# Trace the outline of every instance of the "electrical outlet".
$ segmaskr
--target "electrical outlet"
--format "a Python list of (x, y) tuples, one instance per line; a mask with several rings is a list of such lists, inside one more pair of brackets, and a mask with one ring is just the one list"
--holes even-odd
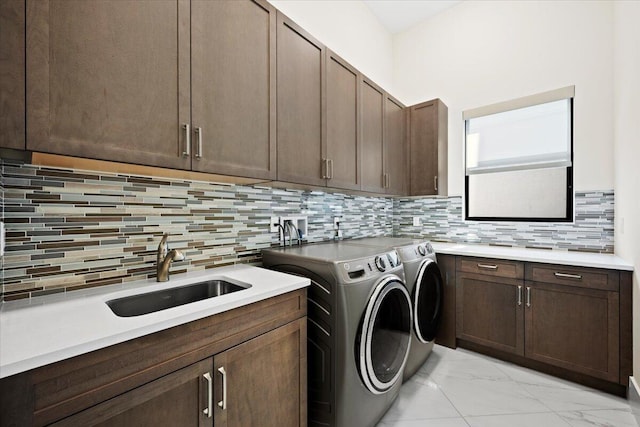
[(416, 227), (421, 225), (420, 217), (414, 216), (413, 219), (413, 226), (417, 226)]
[(333, 225), (333, 229), (335, 230), (339, 230), (339, 225), (342, 221), (342, 217), (340, 216), (335, 216), (334, 218)]
[(279, 231), (279, 227), (278, 224), (280, 224), (280, 218), (278, 217), (271, 217), (270, 220), (270, 232), (277, 232)]

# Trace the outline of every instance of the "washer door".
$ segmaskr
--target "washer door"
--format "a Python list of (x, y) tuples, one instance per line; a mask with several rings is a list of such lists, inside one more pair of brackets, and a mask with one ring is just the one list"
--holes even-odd
[(414, 324), (415, 333), (419, 341), (423, 343), (429, 342), (435, 338), (441, 315), (443, 287), (443, 282), (441, 274), (436, 262), (432, 260), (427, 260), (422, 263), (418, 272), (418, 276), (413, 290)]
[(401, 376), (409, 352), (412, 317), (410, 297), (403, 282), (396, 276), (387, 276), (378, 283), (367, 305), (361, 325), (360, 341), (357, 355), (360, 374), (365, 385), (373, 394), (382, 394), (391, 388)]

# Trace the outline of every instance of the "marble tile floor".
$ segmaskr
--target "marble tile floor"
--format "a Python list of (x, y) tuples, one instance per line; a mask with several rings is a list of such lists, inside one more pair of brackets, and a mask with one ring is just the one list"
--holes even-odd
[(454, 350), (436, 345), (425, 365), (402, 387), (399, 397), (380, 422), (377, 427), (574, 427), (638, 427), (627, 400), (577, 384), (462, 349)]

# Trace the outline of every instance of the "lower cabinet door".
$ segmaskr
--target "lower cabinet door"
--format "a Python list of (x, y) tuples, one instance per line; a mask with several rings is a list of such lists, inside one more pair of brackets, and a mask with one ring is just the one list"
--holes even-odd
[(525, 310), (526, 336), (525, 355), (529, 358), (603, 379), (617, 382), (619, 374), (619, 296), (618, 292), (531, 282), (526, 282), (527, 306)]
[(470, 273), (458, 273), (456, 280), (456, 334), (457, 338), (473, 342), (507, 352), (524, 356), (523, 281), (498, 277), (493, 277)]
[(149, 427), (167, 426), (196, 427), (213, 426), (213, 418), (206, 414), (213, 409), (208, 406), (208, 394), (213, 388), (208, 386), (212, 379), (212, 359), (210, 358), (184, 368), (116, 397), (99, 404), (58, 422), (54, 426), (106, 426), (120, 427), (124, 426)]
[(231, 427), (252, 426), (307, 426), (306, 401), (306, 318), (302, 318), (214, 356), (215, 388), (214, 414), (216, 427), (227, 426)]

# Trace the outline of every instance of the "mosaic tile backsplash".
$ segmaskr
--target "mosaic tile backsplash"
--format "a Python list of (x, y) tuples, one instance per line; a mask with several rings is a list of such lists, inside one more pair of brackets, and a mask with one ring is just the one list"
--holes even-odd
[[(170, 247), (183, 250), (187, 260), (173, 264), (172, 274), (238, 263), (260, 263), (260, 249), (278, 244), (278, 234), (270, 232), (269, 222), (272, 216), (293, 215), (308, 215), (307, 241), (316, 242), (334, 239), (333, 218), (340, 215), (343, 235), (345, 239), (378, 236), (418, 236), (441, 241), (466, 241), (523, 246), (613, 252), (613, 192), (580, 193), (576, 195), (576, 224), (543, 224), (477, 223), (461, 222), (461, 198), (396, 199), (338, 194), (318, 191), (285, 190), (256, 186), (240, 186), (194, 181), (46, 168), (4, 160), (1, 164), (0, 189), (2, 193), (2, 213), (7, 229), (7, 251), (3, 259), (1, 299), (8, 300), (103, 285), (127, 282), (155, 276), (156, 248), (163, 232), (170, 232)], [(412, 226), (412, 216), (421, 216), (423, 226)]]
[[(413, 199), (394, 199), (394, 220), (393, 231), (396, 236), (424, 238), (435, 241), (476, 243), (550, 249), (561, 249), (605, 253), (614, 253), (614, 191), (595, 191), (591, 192), (575, 192), (575, 219), (573, 223), (492, 222), (462, 221), (462, 197)], [(420, 219), (420, 226), (414, 228), (413, 219), (417, 215)]]

